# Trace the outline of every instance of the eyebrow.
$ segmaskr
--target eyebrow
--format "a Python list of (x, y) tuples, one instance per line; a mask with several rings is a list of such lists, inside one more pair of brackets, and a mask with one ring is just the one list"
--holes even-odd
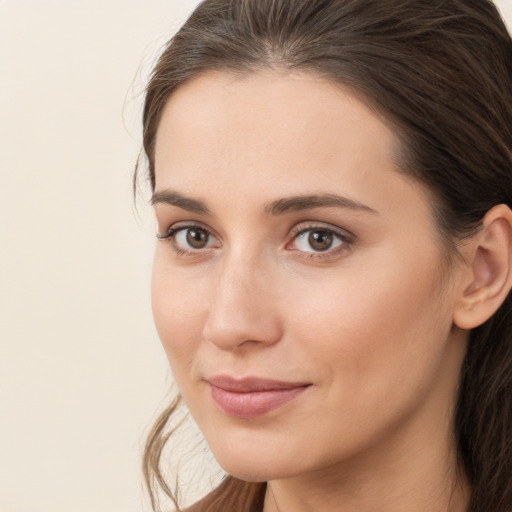
[(370, 213), (377, 214), (378, 212), (372, 208), (357, 201), (338, 195), (337, 194), (325, 194), (302, 195), (283, 198), (275, 201), (266, 206), (264, 210), (267, 214), (276, 215), (292, 212), (301, 211), (324, 207), (334, 207), (352, 210), (358, 210)]
[[(274, 216), (294, 212), (309, 210), (324, 207), (334, 207), (377, 214), (379, 213), (372, 208), (357, 201), (338, 195), (337, 194), (318, 194), (293, 196), (282, 198), (265, 205), (263, 210), (265, 214)], [(151, 205), (162, 204), (168, 204), (201, 215), (212, 216), (212, 213), (205, 203), (200, 200), (184, 196), (180, 193), (169, 189), (160, 191), (154, 193), (151, 200)]]
[(209, 209), (202, 201), (185, 196), (175, 191), (169, 190), (164, 190), (162, 191), (154, 192), (151, 201), (151, 205), (153, 206), (157, 204), (168, 204), (198, 214), (210, 216), (213, 215)]

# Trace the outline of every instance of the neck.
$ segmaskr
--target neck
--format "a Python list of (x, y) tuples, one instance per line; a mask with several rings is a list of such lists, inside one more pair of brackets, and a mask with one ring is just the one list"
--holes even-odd
[(433, 453), (427, 444), (426, 455), (422, 457), (418, 450), (410, 451), (406, 458), (390, 460), (385, 464), (382, 460), (369, 466), (361, 461), (352, 461), (348, 463), (350, 469), (334, 468), (329, 472), (324, 471), (295, 478), (290, 478), (268, 482), (263, 512), (376, 512), (466, 512), (470, 493), (468, 481), (457, 469), (455, 456), (447, 459), (445, 454)]
[(446, 411), (440, 424), (440, 416), (435, 414), (427, 407), (422, 413), (411, 418), (408, 424), (387, 436), (377, 445), (335, 466), (303, 475), (293, 476), (268, 482), (263, 512), (376, 512), (463, 512), (467, 510), (470, 488), (465, 473), (458, 468), (456, 444), (452, 432), (453, 410)]

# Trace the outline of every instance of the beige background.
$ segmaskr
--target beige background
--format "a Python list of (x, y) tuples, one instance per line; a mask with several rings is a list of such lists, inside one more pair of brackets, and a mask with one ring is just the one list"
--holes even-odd
[[(150, 317), (149, 282), (153, 242), (153, 227), (150, 212), (141, 202), (138, 215), (134, 209), (131, 194), (131, 174), (140, 144), (139, 122), (142, 86), (158, 49), (189, 13), (196, 0), (0, 0), (0, 471), (0, 512), (126, 512), (148, 510), (141, 491), (140, 458), (144, 433), (164, 401), (171, 379)], [(512, 24), (512, 0), (500, 0), (499, 5)]]

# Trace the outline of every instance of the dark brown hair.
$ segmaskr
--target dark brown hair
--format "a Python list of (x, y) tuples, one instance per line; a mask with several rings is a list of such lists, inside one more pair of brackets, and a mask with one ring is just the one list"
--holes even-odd
[[(488, 209), (502, 203), (512, 206), (512, 41), (492, 1), (482, 0), (204, 0), (168, 44), (155, 67), (147, 88), (143, 120), (143, 141), (151, 184), (154, 189), (154, 150), (156, 133), (164, 106), (175, 89), (192, 78), (213, 69), (238, 73), (249, 73), (268, 67), (284, 70), (297, 70), (318, 74), (358, 91), (390, 121), (403, 144), (401, 169), (427, 185), (432, 192), (434, 210), (441, 233), (453, 252), (456, 240), (474, 233)], [(461, 466), (471, 481), (472, 494), (468, 512), (512, 512), (512, 301), (510, 294), (496, 314), (483, 325), (471, 332), (466, 358), (463, 366), (454, 429)], [(264, 484), (251, 484), (229, 477), (191, 511), (261, 511)], [(156, 508), (156, 487), (170, 494), (161, 469), (162, 450), (172, 432), (167, 429), (176, 403), (162, 414), (148, 437), (144, 459), (144, 472)]]

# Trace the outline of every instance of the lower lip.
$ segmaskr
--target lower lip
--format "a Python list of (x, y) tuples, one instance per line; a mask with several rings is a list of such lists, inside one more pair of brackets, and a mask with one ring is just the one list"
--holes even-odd
[(221, 411), (229, 416), (239, 418), (255, 418), (263, 415), (279, 407), (301, 395), (309, 386), (302, 386), (293, 388), (270, 390), (247, 392), (236, 392), (228, 391), (210, 384), (212, 398)]

